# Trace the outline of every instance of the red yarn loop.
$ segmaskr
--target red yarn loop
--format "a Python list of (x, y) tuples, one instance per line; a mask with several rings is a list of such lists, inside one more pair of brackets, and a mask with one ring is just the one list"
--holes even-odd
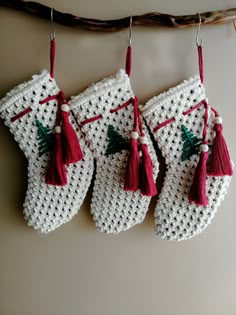
[(200, 45), (197, 46), (198, 51), (198, 55), (199, 67), (199, 71), (201, 83), (203, 83), (204, 79), (203, 64), (203, 57), (202, 46)]
[(131, 73), (132, 55), (132, 50), (131, 46), (128, 46), (126, 54), (126, 72), (129, 77)]
[(54, 78), (54, 68), (55, 56), (56, 46), (55, 39), (52, 39), (50, 42), (50, 74), (51, 78)]

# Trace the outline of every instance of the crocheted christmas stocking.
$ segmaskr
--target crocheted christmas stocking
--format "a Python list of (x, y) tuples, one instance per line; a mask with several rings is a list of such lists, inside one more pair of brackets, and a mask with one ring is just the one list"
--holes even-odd
[[(91, 86), (84, 92), (80, 95), (72, 99), (71, 104), (72, 111), (75, 113), (96, 160), (96, 173), (91, 206), (91, 212), (96, 223), (97, 230), (108, 233), (117, 233), (126, 230), (136, 224), (142, 222), (148, 209), (151, 195), (157, 194), (154, 181), (158, 171), (158, 164), (154, 149), (147, 131), (147, 127), (143, 126), (138, 113), (137, 101), (132, 92), (128, 75), (126, 74), (124, 70), (120, 70), (115, 77), (108, 78)], [(138, 147), (138, 137), (140, 137), (140, 144)]]
[[(93, 158), (72, 115), (69, 116), (69, 106), (63, 99), (63, 95), (59, 90), (55, 81), (45, 69), (40, 75), (36, 75), (29, 81), (20, 85), (7, 94), (0, 102), (0, 115), (10, 130), (28, 160), (28, 187), (24, 204), (24, 215), (29, 225), (33, 227), (40, 232), (47, 233), (67, 222), (76, 214), (82, 203), (87, 191), (92, 177), (93, 169)], [(75, 130), (80, 142), (82, 152), (75, 146), (79, 144), (75, 136)], [(68, 144), (66, 135), (74, 139), (73, 143)], [(62, 155), (62, 145), (68, 155)], [(82, 158), (81, 153), (83, 153), (83, 160), (77, 163), (73, 163)], [(56, 124), (56, 133), (54, 133), (54, 128)], [(53, 156), (49, 160), (50, 154)], [(52, 147), (54, 141), (54, 150)]]
[[(157, 234), (162, 238), (168, 240), (181, 240), (188, 239), (202, 232), (210, 223), (228, 188), (232, 173), (232, 166), (231, 161), (225, 176), (206, 176), (206, 162), (208, 155), (208, 148), (212, 156), (219, 134), (214, 138), (213, 126), (215, 130), (219, 129), (221, 121), (220, 117), (214, 118), (219, 115), (207, 104), (204, 88), (199, 77), (199, 76), (187, 80), (166, 92), (150, 100), (144, 107), (143, 114), (161, 150), (167, 165), (167, 170), (162, 190), (159, 197), (155, 212), (155, 217), (157, 228)], [(216, 172), (214, 175), (225, 175)]]

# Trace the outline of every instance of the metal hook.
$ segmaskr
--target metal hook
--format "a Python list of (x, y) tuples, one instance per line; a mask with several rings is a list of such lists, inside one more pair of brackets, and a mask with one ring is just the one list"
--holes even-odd
[(201, 16), (199, 12), (198, 14), (199, 18), (198, 28), (197, 29), (196, 40), (196, 44), (197, 46), (201, 46), (203, 41), (202, 37), (199, 41), (199, 35), (202, 22)]
[(129, 46), (131, 46), (132, 31), (132, 14), (130, 17), (129, 33)]
[(233, 23), (234, 29), (236, 33), (236, 20), (234, 20)]
[(54, 28), (53, 15), (54, 10), (55, 9), (51, 8), (51, 26), (52, 32), (50, 34), (50, 38), (51, 40), (55, 39), (55, 32)]

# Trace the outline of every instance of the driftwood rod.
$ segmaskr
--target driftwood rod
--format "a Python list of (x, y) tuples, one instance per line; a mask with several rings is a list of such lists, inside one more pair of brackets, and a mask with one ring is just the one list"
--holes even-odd
[[(130, 22), (130, 16), (114, 20), (102, 20), (79, 17), (71, 14), (58, 11), (54, 9), (54, 22), (67, 26), (93, 31), (118, 31), (128, 27)], [(132, 26), (160, 27), (177, 28), (185, 28), (198, 25), (199, 21), (199, 17), (198, 14), (178, 16), (155, 12), (133, 16)], [(0, 7), (8, 7), (19, 11), (23, 11), (44, 19), (50, 20), (51, 12), (51, 8), (45, 5), (36, 2), (17, 0), (0, 0)], [(200, 13), (203, 26), (204, 25), (226, 23), (236, 20), (236, 8), (231, 8), (231, 9), (216, 11), (212, 11)]]

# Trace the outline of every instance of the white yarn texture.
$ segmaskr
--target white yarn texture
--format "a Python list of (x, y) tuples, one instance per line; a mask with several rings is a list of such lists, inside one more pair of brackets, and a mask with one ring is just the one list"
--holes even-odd
[[(93, 173), (93, 157), (89, 150), (74, 118), (70, 114), (70, 120), (77, 133), (84, 156), (83, 160), (77, 163), (66, 166), (68, 184), (62, 187), (49, 185), (45, 184), (44, 180), (46, 168), (48, 163), (49, 153), (45, 153), (42, 157), (39, 157), (39, 150), (38, 129), (36, 123), (36, 119), (40, 121), (46, 128), (54, 129), (57, 109), (57, 100), (52, 100), (44, 104), (39, 104), (39, 101), (44, 99), (51, 95), (57, 94), (59, 90), (55, 81), (45, 69), (38, 75), (34, 75), (31, 80), (18, 86), (8, 93), (0, 102), (0, 115), (4, 120), (5, 124), (9, 127), (11, 132), (28, 160), (28, 185), (23, 210), (24, 216), (30, 226), (42, 233), (47, 233), (67, 222), (77, 213), (83, 201), (91, 181)], [(12, 123), (11, 118), (29, 107), (33, 110)]]
[[(196, 205), (189, 202), (188, 197), (189, 190), (191, 186), (194, 172), (199, 159), (199, 155), (193, 155), (190, 159), (183, 161), (181, 159), (183, 144), (181, 133), (181, 125), (185, 126), (198, 138), (202, 137), (204, 106), (199, 107), (187, 115), (181, 114), (206, 98), (204, 88), (200, 81), (199, 76), (197, 76), (185, 81), (173, 88), (148, 101), (144, 108), (143, 115), (154, 136), (161, 150), (167, 166), (167, 170), (163, 187), (159, 196), (155, 211), (155, 218), (157, 234), (163, 239), (180, 241), (188, 239), (202, 232), (210, 223), (226, 193), (230, 182), (231, 176), (217, 177), (207, 177), (207, 188), (206, 188), (209, 205), (205, 207)], [(213, 128), (214, 113), (209, 109), (208, 132), (207, 137), (209, 144), (212, 144), (214, 135)], [(162, 127), (154, 133), (153, 128), (173, 117), (175, 121)]]
[[(112, 125), (117, 132), (125, 139), (129, 140), (131, 132), (133, 128), (133, 106), (132, 104), (111, 114), (110, 110), (116, 108), (124, 103), (134, 96), (130, 84), (130, 80), (124, 70), (120, 70), (116, 76), (105, 79), (91, 86), (77, 97), (72, 98), (71, 107), (78, 119), (78, 123), (101, 114), (103, 118), (83, 125), (82, 129), (93, 153), (96, 160), (96, 174), (91, 205), (91, 211), (96, 224), (97, 230), (108, 233), (117, 233), (128, 229), (144, 220), (148, 207), (150, 201), (150, 197), (142, 196), (140, 191), (132, 192), (127, 192), (123, 190), (124, 182), (124, 178), (129, 151), (123, 150), (114, 154), (106, 156), (106, 151), (109, 143), (108, 132), (108, 126)], [(158, 170), (158, 164), (155, 152), (146, 127), (144, 125), (144, 131), (146, 135), (150, 154), (153, 162), (153, 170), (154, 178), (156, 178)]]

